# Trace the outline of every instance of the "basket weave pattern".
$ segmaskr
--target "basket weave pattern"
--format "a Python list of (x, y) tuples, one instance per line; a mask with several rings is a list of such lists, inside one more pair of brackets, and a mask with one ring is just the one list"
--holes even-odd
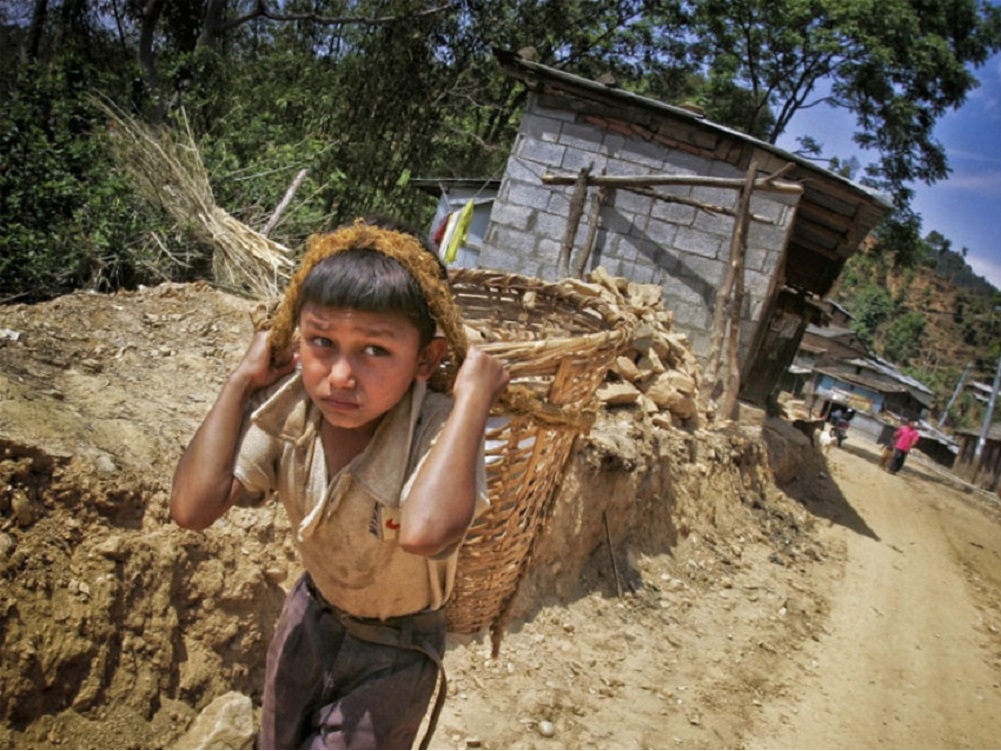
[[(512, 383), (526, 387), (547, 404), (578, 415), (589, 407), (615, 358), (628, 343), (632, 326), (597, 298), (586, 297), (565, 287), (518, 275), (470, 269), (452, 270), (451, 284), (471, 334), (471, 343), (507, 362)], [(545, 520), (576, 438), (583, 432), (571, 421), (564, 425), (544, 424), (530, 415), (505, 414), (496, 408), (486, 435), (487, 476), (491, 506), (472, 526), (460, 553), (455, 591), (446, 608), (449, 631), (470, 634), (487, 627), (502, 628), (506, 612), (526, 569), (534, 543)]]

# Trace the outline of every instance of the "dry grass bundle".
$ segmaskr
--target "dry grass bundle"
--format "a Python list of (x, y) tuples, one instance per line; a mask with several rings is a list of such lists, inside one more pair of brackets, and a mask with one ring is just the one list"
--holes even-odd
[(181, 114), (178, 128), (157, 131), (101, 101), (94, 102), (109, 118), (114, 129), (110, 141), (116, 163), (127, 171), (144, 198), (163, 207), (179, 226), (191, 231), (198, 239), (213, 248), (213, 271), (217, 284), (258, 299), (267, 300), (278, 296), (286, 284), (294, 265), (288, 249), (244, 225), (216, 204), (206, 171), (186, 118)]

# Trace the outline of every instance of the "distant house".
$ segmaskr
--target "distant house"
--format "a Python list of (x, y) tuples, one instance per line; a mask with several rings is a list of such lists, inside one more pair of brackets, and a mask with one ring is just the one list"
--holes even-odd
[(899, 371), (894, 365), (874, 355), (858, 334), (847, 326), (855, 318), (846, 308), (832, 301), (824, 301), (817, 306), (824, 310), (827, 325), (807, 325), (785, 384), (787, 390), (797, 396), (805, 395), (807, 408), (814, 413), (827, 415), (833, 406), (848, 406), (872, 416), (889, 410), (898, 420), (919, 419), (931, 404), (933, 393), (921, 383)]
[(915, 379), (902, 373), (892, 364), (875, 356), (823, 361), (813, 369), (812, 390), (813, 408), (825, 414), (832, 404), (850, 406), (858, 411), (875, 416), (886, 412), (892, 414), (899, 421), (911, 419), (918, 420), (925, 416), (933, 401), (934, 393), (927, 387)]
[(956, 453), (956, 443), (925, 420), (935, 395), (930, 389), (915, 379), (902, 373), (890, 363), (877, 357), (871, 356), (830, 361), (814, 368), (807, 390), (807, 407), (813, 415), (828, 416), (837, 406), (850, 407), (857, 412), (850, 430), (878, 443), (888, 443), (898, 426), (904, 421), (914, 420), (919, 423), (922, 436), (917, 448), (939, 463), (952, 466)]
[(792, 364), (788, 369), (783, 388), (796, 396), (812, 394), (813, 375), (820, 368), (837, 363), (841, 360), (869, 356), (869, 350), (854, 331), (849, 329), (831, 325), (827, 327), (807, 324)]
[(956, 435), (960, 445), (955, 467), (956, 473), (966, 478), (974, 485), (997, 493), (1001, 487), (1001, 422), (994, 422), (988, 431), (979, 458), (975, 455), (980, 437), (980, 430), (958, 429)]
[(850, 407), (856, 411), (850, 430), (880, 444), (888, 443), (899, 425), (906, 420), (917, 420), (921, 436), (917, 448), (933, 460), (946, 466), (953, 466), (959, 444), (926, 420), (934, 398), (932, 390), (917, 380), (903, 373), (891, 363), (874, 355), (858, 335), (846, 326), (854, 319), (849, 311), (836, 303), (825, 301), (817, 305), (825, 311), (829, 326), (808, 325), (784, 382), (784, 388), (794, 396), (801, 397), (808, 416), (826, 417), (839, 407)]
[[(807, 323), (821, 320), (812, 300), (827, 294), (845, 263), (890, 205), (868, 189), (786, 151), (713, 122), (696, 113), (526, 60), (503, 50), (496, 54), (505, 73), (525, 83), (531, 94), (492, 208), (477, 265), (555, 280), (574, 186), (544, 184), (543, 175), (577, 176), (587, 166), (593, 176), (678, 176), (743, 179), (753, 160), (764, 177), (792, 165), (781, 179), (802, 185), (801, 193), (754, 192), (751, 208), (740, 341), (742, 400), (764, 405), (793, 359)], [(640, 190), (617, 187), (609, 191), (591, 218), (597, 191), (593, 188), (573, 242), (575, 266), (589, 235), (595, 240), (584, 270), (599, 266), (635, 282), (659, 284), (678, 330), (688, 335), (696, 354), (705, 361), (710, 349), (715, 294), (727, 272), (737, 190), (703, 185), (672, 185)]]
[(867, 357), (870, 353), (869, 349), (855, 331), (836, 325), (822, 327), (811, 324), (807, 326), (801, 341), (801, 349), (805, 357), (810, 351), (817, 354), (816, 360), (818, 364), (857, 357)]
[(991, 384), (974, 381), (970, 381), (965, 384), (965, 391), (973, 395), (976, 400), (985, 404), (989, 402), (993, 388)]
[(827, 300), (826, 304), (829, 314), (829, 325), (833, 327), (850, 328), (851, 322), (855, 320), (855, 316), (846, 308), (833, 300)]

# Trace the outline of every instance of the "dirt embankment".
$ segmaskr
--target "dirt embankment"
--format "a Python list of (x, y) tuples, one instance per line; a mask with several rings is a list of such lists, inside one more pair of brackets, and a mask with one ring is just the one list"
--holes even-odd
[[(170, 747), (212, 699), (234, 689), (259, 702), (264, 653), (285, 590), (298, 570), (283, 513), (277, 506), (234, 511), (205, 533), (185, 533), (167, 522), (166, 494), (173, 465), (250, 336), (249, 303), (200, 286), (166, 286), (118, 296), (74, 295), (47, 304), (0, 309), (0, 745), (12, 747)], [(451, 696), (434, 742), (439, 747), (736, 747), (779, 697), (793, 697), (804, 655), (834, 632), (834, 594), (853, 546), (839, 531), (864, 534), (870, 523), (837, 487), (839, 461), (823, 456), (783, 422), (692, 431), (651, 425), (629, 410), (606, 413), (574, 457), (522, 588), (497, 660), (484, 636), (454, 637), (447, 656)], [(992, 644), (997, 679), (997, 602), (986, 594), (996, 582), (981, 569), (997, 562), (989, 540), (978, 538), (979, 549), (956, 541), (959, 552), (980, 551), (983, 560), (965, 563), (965, 581), (982, 582), (984, 643)]]

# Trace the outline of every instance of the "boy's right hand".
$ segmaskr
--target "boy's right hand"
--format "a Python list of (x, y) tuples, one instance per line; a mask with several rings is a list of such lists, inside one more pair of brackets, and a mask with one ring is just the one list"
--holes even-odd
[(273, 362), (269, 338), (270, 331), (263, 330), (256, 333), (242, 359), (231, 375), (230, 380), (240, 385), (246, 395), (250, 395), (260, 389), (269, 386), (295, 369), (298, 361), (298, 352), (293, 349), (286, 353), (283, 362), (277, 364)]
[(173, 518), (181, 527), (192, 529), (203, 529), (221, 517), (243, 491), (241, 484), (234, 476), (233, 468), (246, 407), (249, 399), (255, 392), (272, 384), (295, 368), (298, 360), (297, 354), (289, 350), (284, 361), (276, 365), (272, 363), (268, 330), (256, 333), (241, 361), (230, 375), (215, 402), (179, 461), (174, 474), (170, 499), (170, 511)]

